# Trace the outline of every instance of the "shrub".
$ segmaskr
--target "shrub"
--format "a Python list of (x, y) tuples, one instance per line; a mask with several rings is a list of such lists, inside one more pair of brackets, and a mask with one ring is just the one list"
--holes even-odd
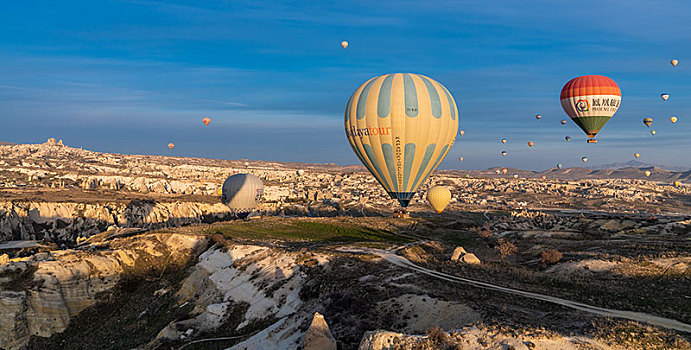
[(543, 264), (548, 265), (553, 265), (555, 264), (562, 259), (562, 252), (561, 254), (558, 250), (552, 249), (548, 249), (550, 250), (546, 250), (541, 253), (541, 260)]

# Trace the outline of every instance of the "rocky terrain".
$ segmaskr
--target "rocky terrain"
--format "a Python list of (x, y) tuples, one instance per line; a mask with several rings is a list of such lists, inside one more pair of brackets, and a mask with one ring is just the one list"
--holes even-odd
[[(50, 139), (45, 145), (0, 145), (0, 349), (209, 349), (457, 349), (691, 349), (691, 186), (673, 186), (666, 180), (603, 178), (571, 179), (525, 173), (514, 179), (513, 173), (440, 171), (427, 183), (448, 185), (453, 191), (452, 204), (439, 216), (422, 201), (427, 187), (422, 188), (410, 207), (411, 219), (392, 219), (393, 204), (370, 175), (358, 167), (107, 154), (75, 149)], [(252, 172), (266, 182), (265, 198), (251, 221), (234, 221), (216, 194), (223, 180), (235, 172)]]

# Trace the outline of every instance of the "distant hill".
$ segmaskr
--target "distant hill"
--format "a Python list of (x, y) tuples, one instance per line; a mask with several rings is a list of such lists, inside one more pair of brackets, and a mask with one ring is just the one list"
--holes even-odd
[(0, 145), (14, 145), (14, 143), (7, 142), (1, 141), (0, 140)]
[[(548, 178), (552, 178), (569, 180), (590, 179), (614, 179), (618, 178), (627, 179), (643, 179), (657, 181), (672, 182), (678, 180), (684, 182), (691, 182), (691, 171), (677, 171), (664, 169), (656, 166), (650, 165), (639, 167), (628, 166), (630, 167), (597, 169), (578, 167), (560, 169), (555, 167), (544, 171), (535, 171), (513, 168), (507, 168), (507, 175), (495, 173), (503, 168), (499, 167), (493, 167), (486, 170), (471, 170), (467, 171), (459, 170), (439, 170), (440, 173), (452, 174), (462, 176), (467, 174), (472, 177), (491, 177), (504, 178), (516, 175), (522, 178), (540, 178), (543, 174)], [(648, 177), (644, 176), (646, 171), (650, 171), (651, 175)]]
[(683, 167), (675, 167), (664, 165), (659, 165), (648, 163), (643, 162), (636, 160), (632, 160), (624, 163), (613, 163), (601, 165), (597, 165), (586, 167), (589, 169), (597, 170), (614, 169), (621, 169), (634, 167), (635, 168), (647, 168), (656, 167), (662, 169), (674, 171), (686, 171), (691, 170), (691, 168)]

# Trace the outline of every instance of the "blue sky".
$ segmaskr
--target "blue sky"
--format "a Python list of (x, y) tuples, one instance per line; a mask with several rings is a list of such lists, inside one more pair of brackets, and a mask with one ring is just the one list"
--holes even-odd
[[(343, 129), (343, 110), (352, 91), (372, 76), (395, 72), (422, 73), (444, 84), (458, 101), (465, 136), (459, 137), (441, 168), (457, 168), (459, 154), (464, 157), (463, 169), (481, 169), (496, 165), (545, 170), (557, 163), (578, 167), (582, 156), (588, 156), (590, 165), (630, 161), (638, 151), (643, 162), (691, 168), (691, 21), (691, 3), (682, 1), (395, 1), (25, 1), (4, 2), (0, 7), (0, 140), (21, 143), (42, 142), (49, 137), (63, 139), (67, 145), (108, 152), (187, 156), (230, 159), (240, 158), (346, 164), (359, 163), (348, 145)], [(585, 136), (571, 120), (563, 128), (558, 121), (566, 117), (558, 101), (562, 85), (572, 78), (584, 74), (604, 74), (616, 80), (623, 92), (621, 108), (598, 136), (599, 145), (585, 144)], [(640, 120), (652, 115), (657, 135), (653, 137)], [(205, 128), (200, 119), (210, 115), (213, 124)], [(680, 118), (675, 126), (667, 120), (672, 113)], [(666, 103), (659, 98), (662, 91), (672, 94)], [(674, 56), (681, 61), (675, 69), (668, 63)], [(346, 51), (339, 46), (344, 39), (351, 43)], [(170, 141), (177, 143), (174, 152), (165, 147)], [(531, 139), (537, 144), (530, 150), (525, 143)], [(510, 153), (504, 160), (499, 154), (503, 149)], [(536, 112), (544, 116), (540, 122), (534, 121)], [(501, 137), (510, 140), (506, 146), (499, 143)], [(570, 135), (574, 141), (566, 143), (563, 136)]]

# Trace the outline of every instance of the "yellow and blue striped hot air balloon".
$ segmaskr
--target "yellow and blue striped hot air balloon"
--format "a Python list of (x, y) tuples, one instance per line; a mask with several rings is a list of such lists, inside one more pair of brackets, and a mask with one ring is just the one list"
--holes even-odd
[(352, 148), (358, 157), (385, 189), (391, 197), (397, 199), (402, 206), (406, 207), (419, 187), (442, 161), (454, 143), (459, 126), (459, 118), (457, 106), (449, 91), (441, 84), (423, 75), (408, 73), (398, 73), (379, 76), (365, 82), (350, 96), (345, 113), (345, 131)]

